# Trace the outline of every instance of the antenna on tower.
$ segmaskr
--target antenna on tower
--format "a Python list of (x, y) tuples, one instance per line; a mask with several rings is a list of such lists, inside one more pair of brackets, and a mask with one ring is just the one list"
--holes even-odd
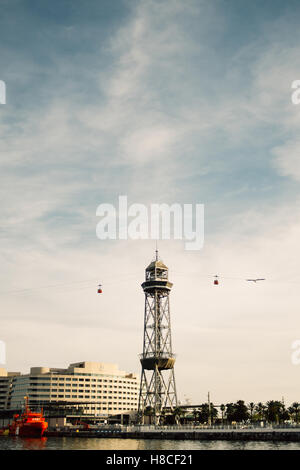
[(158, 243), (156, 239), (156, 251), (155, 249), (156, 257), (156, 261), (158, 261)]

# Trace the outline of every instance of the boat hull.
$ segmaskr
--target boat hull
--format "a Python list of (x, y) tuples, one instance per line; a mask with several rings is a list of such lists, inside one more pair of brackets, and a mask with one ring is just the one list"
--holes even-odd
[(11, 425), (9, 431), (9, 435), (13, 436), (28, 437), (35, 437), (39, 438), (43, 436), (45, 431), (48, 428), (47, 423), (43, 422), (38, 422), (36, 423), (25, 423), (18, 425), (19, 424), (13, 425)]

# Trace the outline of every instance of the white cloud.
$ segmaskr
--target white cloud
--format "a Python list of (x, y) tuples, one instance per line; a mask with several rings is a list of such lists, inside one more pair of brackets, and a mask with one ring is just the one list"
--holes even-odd
[(163, 126), (157, 126), (157, 127), (138, 129), (132, 132), (129, 136), (124, 138), (123, 142), (121, 142), (121, 148), (123, 148), (123, 153), (127, 161), (131, 161), (138, 165), (140, 161), (152, 161), (158, 158), (164, 159), (165, 158), (169, 159), (171, 150), (175, 146), (176, 138), (180, 137), (176, 133), (174, 129)]
[(272, 152), (275, 156), (274, 163), (278, 169), (281, 175), (290, 177), (296, 180), (300, 180), (300, 141), (288, 141), (287, 143), (281, 146), (273, 148)]

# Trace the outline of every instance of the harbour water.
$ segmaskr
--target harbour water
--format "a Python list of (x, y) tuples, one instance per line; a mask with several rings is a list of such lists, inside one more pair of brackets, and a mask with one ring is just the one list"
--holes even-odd
[(265, 442), (257, 441), (211, 441), (169, 440), (151, 440), (133, 439), (87, 438), (65, 437), (47, 437), (40, 439), (34, 439), (15, 437), (0, 437), (0, 451), (3, 450), (109, 450), (113, 451), (122, 450), (194, 450), (300, 450), (300, 442), (275, 442), (269, 441)]

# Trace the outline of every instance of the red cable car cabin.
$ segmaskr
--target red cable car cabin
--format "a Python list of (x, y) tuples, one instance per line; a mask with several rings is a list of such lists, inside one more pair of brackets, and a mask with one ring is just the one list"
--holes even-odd
[(100, 288), (98, 288), (98, 293), (102, 293), (102, 289)]
[(219, 282), (217, 278), (219, 276), (215, 276), (216, 278), (214, 281), (214, 285), (219, 285)]

